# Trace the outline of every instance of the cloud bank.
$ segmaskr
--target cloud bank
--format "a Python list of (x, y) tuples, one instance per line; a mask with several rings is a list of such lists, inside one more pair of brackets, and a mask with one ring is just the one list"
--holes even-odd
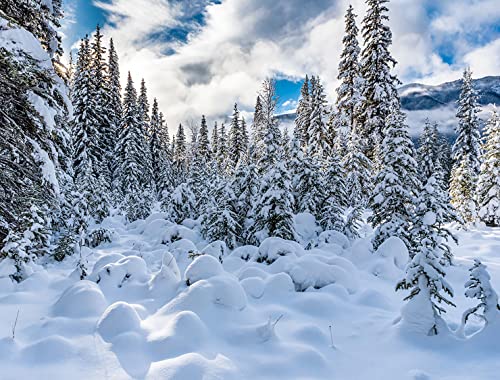
[[(344, 14), (350, 2), (355, 8), (360, 25), (366, 8), (363, 0), (226, 0), (219, 2), (204, 0), (185, 1), (151, 0), (109, 0), (95, 3), (107, 12), (108, 18), (104, 31), (107, 36), (113, 37), (119, 53), (122, 75), (130, 69), (136, 82), (145, 77), (151, 98), (156, 96), (172, 130), (180, 122), (206, 114), (209, 120), (223, 117), (231, 111), (233, 102), (238, 102), (244, 110), (251, 111), (262, 79), (269, 75), (300, 79), (305, 73), (321, 75), (329, 95), (333, 101), (344, 27)], [(396, 72), (404, 83), (416, 81), (428, 84), (435, 84), (459, 78), (465, 65), (470, 65), (476, 77), (500, 74), (500, 8), (495, 0), (394, 0), (389, 4), (393, 39), (392, 53), (398, 61)]]

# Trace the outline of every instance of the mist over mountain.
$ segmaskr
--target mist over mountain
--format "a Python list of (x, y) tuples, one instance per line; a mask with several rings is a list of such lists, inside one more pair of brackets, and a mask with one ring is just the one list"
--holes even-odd
[[(413, 83), (400, 87), (399, 92), (402, 106), (407, 114), (407, 120), (411, 128), (412, 135), (418, 135), (421, 131), (426, 118), (438, 123), (442, 132), (451, 136), (454, 135), (454, 127), (456, 123), (455, 115), (456, 111), (456, 103), (459, 97), (462, 81), (462, 79), (437, 85), (426, 85), (417, 83)], [(494, 105), (500, 104), (500, 76), (489, 76), (473, 80), (473, 83), (478, 95), (478, 102), (482, 110), (479, 115), (483, 121), (487, 119)], [(287, 126), (295, 120), (296, 114), (294, 112), (279, 115), (278, 118), (282, 124)]]

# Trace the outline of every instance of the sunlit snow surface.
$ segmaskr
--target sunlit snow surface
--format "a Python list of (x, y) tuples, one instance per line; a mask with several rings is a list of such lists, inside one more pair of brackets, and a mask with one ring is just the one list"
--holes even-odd
[[(5, 278), (0, 280), (0, 321), (3, 335), (0, 341), (0, 379), (32, 379), (235, 379), (497, 379), (500, 372), (500, 328), (495, 326), (466, 340), (458, 338), (452, 332), (433, 337), (413, 332), (398, 321), (406, 292), (394, 292), (396, 282), (401, 279), (408, 252), (397, 238), (392, 239), (375, 253), (370, 252), (369, 237), (350, 244), (340, 233), (328, 232), (314, 239), (316, 228), (310, 225), (311, 217), (304, 214), (295, 219), (304, 244), (313, 241), (314, 249), (306, 250), (299, 244), (279, 239), (268, 239), (259, 247), (245, 246), (230, 252), (221, 242), (209, 245), (201, 238), (195, 223), (188, 223), (192, 228), (171, 224), (160, 213), (126, 226), (119, 218), (108, 218), (102, 226), (115, 231), (114, 241), (83, 252), (87, 256), (90, 275), (86, 281), (77, 281), (75, 256), (40, 269), (24, 282), (14, 286)], [(488, 266), (494, 287), (500, 291), (500, 230), (480, 227), (458, 232), (461, 244), (455, 248), (456, 266), (448, 268), (448, 278), (455, 290), (457, 307), (444, 316), (452, 331), (458, 329), (462, 311), (476, 303), (464, 297), (463, 289), (473, 257), (478, 257)], [(482, 327), (480, 320), (472, 320), (465, 332), (469, 337)], [(11, 332), (18, 309), (19, 316), (13, 341)]]

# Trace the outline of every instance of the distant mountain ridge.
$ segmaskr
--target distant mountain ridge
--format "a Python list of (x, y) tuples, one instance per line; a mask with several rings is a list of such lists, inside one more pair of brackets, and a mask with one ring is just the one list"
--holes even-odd
[[(415, 83), (402, 86), (399, 90), (402, 106), (405, 111), (421, 111), (438, 109), (443, 107), (452, 108), (456, 107), (456, 103), (459, 98), (461, 87), (462, 79), (437, 85), (426, 85)], [(479, 105), (484, 106), (491, 104), (495, 104), (500, 105), (500, 76), (488, 76), (483, 78), (473, 80), (474, 87), (478, 94), (478, 101)], [(286, 113), (278, 115), (278, 119), (286, 123), (295, 120), (296, 113)]]
[[(462, 83), (462, 79), (457, 81), (448, 82), (435, 86), (425, 85), (414, 83), (403, 86), (399, 89), (399, 92), (403, 109), (411, 111), (436, 109), (445, 106), (453, 106), (459, 98)], [(478, 103), (483, 106), (490, 104), (496, 104), (500, 105), (500, 76), (490, 76), (473, 80), (473, 84), (478, 94)]]

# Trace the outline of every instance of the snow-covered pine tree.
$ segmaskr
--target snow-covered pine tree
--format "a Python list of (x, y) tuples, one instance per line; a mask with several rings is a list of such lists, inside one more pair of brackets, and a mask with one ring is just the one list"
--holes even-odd
[(231, 183), (231, 187), (237, 199), (237, 211), (238, 224), (240, 224), (242, 236), (240, 240), (242, 243), (247, 241), (246, 233), (254, 218), (252, 212), (258, 195), (260, 180), (254, 158), (250, 157), (247, 159), (241, 159), (238, 163)]
[(313, 77), (312, 80), (313, 85), (311, 95), (311, 108), (309, 129), (308, 133), (309, 137), (308, 146), (307, 148), (309, 155), (315, 156), (318, 160), (322, 160), (327, 156), (331, 149), (331, 142), (329, 136), (328, 128), (326, 124), (326, 118), (327, 114), (326, 107), (326, 96), (319, 77)]
[[(315, 216), (318, 221), (321, 219), (321, 209), (325, 191), (325, 185), (322, 180), (321, 169), (317, 156), (311, 152), (309, 152), (302, 157), (301, 167), (295, 182), (295, 207), (298, 212), (308, 212)], [(312, 148), (310, 144), (307, 149)]]
[[(114, 46), (113, 39), (110, 38), (108, 54), (108, 81), (107, 86), (109, 102), (106, 109), (108, 115), (107, 115), (113, 134), (113, 138), (109, 140), (113, 143), (111, 151), (114, 156), (114, 154), (116, 145), (118, 141), (119, 131), (119, 127), (121, 122), (122, 112), (122, 104), (121, 91), (120, 74), (118, 56)], [(116, 193), (119, 186), (119, 182), (116, 175), (117, 165), (117, 160), (112, 156), (109, 161), (109, 168), (112, 178), (113, 202), (117, 201)]]
[(405, 122), (405, 117), (397, 105), (387, 119), (381, 148), (382, 168), (375, 178), (375, 187), (370, 202), (373, 213), (369, 220), (376, 229), (373, 241), (374, 250), (376, 249), (389, 237), (396, 236), (402, 239), (410, 249), (412, 238), (409, 231), (413, 215), (413, 199), (414, 193), (419, 187), (416, 163), (414, 157), (414, 148), (408, 132), (408, 128)]
[(149, 156), (150, 156), (152, 188), (155, 195), (155, 199), (159, 199), (162, 191), (161, 180), (162, 176), (167, 169), (166, 164), (166, 156), (167, 152), (164, 151), (164, 146), (162, 146), (161, 136), (162, 120), (160, 119), (159, 106), (156, 98), (154, 98), (149, 126)]
[(475, 196), (476, 181), (472, 172), (469, 161), (465, 157), (457, 167), (455, 162), (452, 172), (450, 183), (450, 193), (451, 203), (458, 213), (462, 222), (466, 223), (470, 223), (476, 220), (477, 216), (477, 206), (474, 200)]
[(451, 145), (446, 136), (440, 133), (438, 141), (438, 151), (439, 161), (442, 167), (443, 173), (443, 182), (448, 190), (451, 174), (453, 164), (452, 149)]
[(415, 255), (407, 266), (405, 278), (397, 284), (396, 290), (410, 289), (410, 294), (405, 298), (408, 302), (404, 307), (402, 311), (402, 320), (407, 326), (429, 335), (436, 335), (441, 331), (445, 329), (445, 323), (440, 315), (446, 311), (441, 304), (452, 306), (456, 305), (446, 297), (448, 296), (453, 297), (453, 290), (451, 286), (445, 279), (446, 273), (443, 267), (440, 263), (440, 256), (438, 252), (434, 247), (434, 242), (428, 238), (424, 238), (420, 243)]
[(342, 162), (342, 165), (346, 174), (346, 192), (348, 199), (348, 204), (354, 207), (365, 207), (372, 192), (373, 186), (372, 162), (367, 157), (364, 152), (361, 136), (359, 135), (357, 127), (350, 132), (347, 148), (347, 153)]
[(141, 179), (141, 184), (144, 189), (150, 190), (152, 181), (152, 165), (151, 161), (152, 159), (150, 155), (151, 152), (148, 148), (149, 139), (151, 131), (150, 130), (150, 125), (151, 119), (149, 114), (150, 112), (150, 107), (147, 90), (146, 84), (144, 79), (141, 80), (140, 90), (137, 102), (140, 125), (141, 132), (143, 136), (142, 143), (143, 141), (143, 146), (145, 166), (145, 171)]
[(361, 73), (363, 80), (363, 84), (361, 93), (363, 98), (360, 109), (359, 121), (361, 136), (367, 143), (366, 152), (369, 158), (373, 158), (376, 140), (382, 141), (384, 137), (383, 131), (388, 117), (394, 107), (399, 103), (397, 87), (400, 82), (391, 72), (391, 68), (398, 62), (390, 55), (389, 48), (392, 43), (392, 33), (387, 23), (389, 19), (387, 14), (388, 10), (386, 4), (390, 0), (366, 0), (368, 9), (362, 23), (362, 35), (364, 39), (364, 45), (361, 55)]
[(282, 155), (281, 133), (275, 116), (276, 102), (275, 85), (273, 80), (267, 78), (263, 84), (262, 90), (259, 95), (262, 108), (262, 125), (265, 129), (264, 138), (265, 149), (257, 165), (258, 171), (262, 178), (259, 188), (257, 199), (251, 212), (254, 218), (253, 224), (249, 226), (247, 233), (249, 243), (258, 245), (261, 241), (270, 236), (291, 240), (295, 239), (295, 230), (292, 210), (294, 201), (291, 189), (291, 181), (290, 174), (284, 162), (280, 159)]
[(309, 79), (307, 75), (301, 88), (301, 94), (297, 108), (296, 112), (295, 127), (296, 138), (297, 138), (302, 148), (306, 147), (309, 140), (309, 135), (311, 115), (311, 98), (309, 88)]
[(186, 138), (182, 124), (180, 123), (175, 137), (173, 149), (173, 163), (175, 182), (177, 185), (183, 182), (187, 174), (187, 143)]
[(439, 173), (429, 175), (426, 180), (422, 182), (423, 186), (418, 195), (415, 202), (415, 214), (413, 224), (411, 231), (413, 246), (409, 246), (410, 257), (413, 257), (420, 246), (420, 242), (426, 239), (428, 245), (432, 247), (440, 257), (440, 263), (443, 265), (451, 265), (453, 256), (450, 248), (447, 242), (452, 241), (458, 243), (457, 239), (445, 225), (454, 215), (448, 204), (443, 190), (442, 185), (438, 179)]
[(224, 241), (229, 249), (233, 249), (236, 247), (238, 238), (241, 236), (241, 226), (238, 221), (238, 214), (237, 203), (237, 199), (233, 191), (226, 180), (221, 177), (213, 184), (213, 190), (211, 191), (209, 204), (202, 221), (202, 235), (210, 242), (218, 240)]
[(159, 114), (159, 133), (160, 153), (160, 157), (162, 157), (163, 163), (163, 169), (161, 173), (159, 178), (158, 193), (160, 200), (167, 196), (169, 192), (173, 190), (175, 181), (173, 169), (173, 154), (172, 154), (170, 138), (168, 129), (162, 111)]
[(185, 219), (190, 218), (193, 216), (196, 205), (195, 195), (193, 193), (186, 182), (183, 182), (175, 188), (168, 200), (167, 212), (172, 222), (178, 223), (178, 224), (182, 223)]
[(264, 174), (259, 190), (259, 195), (258, 200), (254, 205), (252, 212), (254, 220), (248, 231), (249, 243), (259, 245), (266, 237), (278, 237), (294, 241), (296, 237), (292, 209), (294, 200), (290, 188), (290, 176), (284, 162), (278, 161), (273, 164)]
[(214, 158), (218, 157), (218, 140), (219, 134), (217, 122), (215, 122), (214, 125), (212, 132), (211, 146), (212, 152), (212, 158)]
[(106, 197), (106, 202), (109, 203), (111, 191), (112, 173), (111, 161), (113, 160), (116, 139), (115, 130), (110, 119), (112, 114), (108, 108), (111, 106), (111, 101), (109, 87), (110, 80), (107, 63), (105, 59), (106, 51), (102, 41), (103, 36), (98, 25), (97, 27), (90, 48), (90, 66), (91, 92), (90, 94), (97, 109), (94, 111), (97, 117), (96, 122), (97, 135), (98, 141), (97, 145), (98, 151), (94, 154), (100, 158), (98, 176), (104, 187), (104, 194)]
[(428, 118), (425, 122), (423, 131), (419, 139), (419, 146), (417, 151), (417, 155), (420, 177), (423, 183), (436, 172), (436, 164), (439, 159), (438, 155), (439, 143), (438, 138), (432, 125)]
[(235, 102), (231, 123), (229, 134), (228, 158), (230, 167), (234, 169), (241, 157), (247, 154), (248, 150), (247, 142), (246, 131), (243, 131), (243, 127), (240, 118), (240, 113)]
[(198, 145), (198, 150), (197, 154), (201, 157), (204, 162), (207, 163), (211, 161), (212, 155), (209, 138), (208, 128), (205, 117), (206, 116), (202, 115), (201, 123), (199, 132)]
[(250, 140), (249, 133), (247, 129), (247, 124), (245, 119), (242, 115), (241, 120), (241, 124), (240, 128), (241, 132), (242, 144), (245, 148), (245, 152), (244, 154), (248, 156), (250, 145)]
[(458, 119), (458, 124), (456, 129), (457, 137), (453, 149), (453, 167), (451, 175), (450, 186), (451, 202), (461, 216), (464, 222), (473, 222), (477, 217), (476, 191), (477, 179), (480, 172), (480, 155), (481, 157), (479, 122), (477, 115), (479, 111), (477, 103), (477, 95), (473, 87), (471, 70), (468, 67), (464, 72), (462, 87), (460, 97), (458, 101), (458, 110), (456, 115)]
[[(91, 216), (97, 221), (101, 220), (108, 214), (109, 200), (109, 186), (107, 186), (106, 177), (102, 172), (106, 170), (102, 164), (107, 162), (101, 144), (101, 134), (99, 130), (102, 120), (100, 113), (102, 109), (100, 104), (99, 91), (95, 90), (97, 85), (91, 77), (97, 73), (93, 63), (92, 53), (88, 38), (82, 40), (79, 52), (72, 93), (73, 112), (72, 129), (73, 165), (74, 183), (93, 190), (86, 192), (87, 199)], [(76, 190), (84, 193), (81, 189)]]
[(63, 54), (61, 41), (61, 37), (56, 30), (61, 26), (60, 21), (63, 16), (62, 0), (26, 0), (22, 1), (16, 0), (3, 0), (0, 4), (0, 10), (8, 19), (13, 21), (36, 37), (54, 62)]
[(217, 143), (217, 153), (216, 157), (218, 165), (218, 169), (221, 174), (225, 174), (228, 166), (228, 139), (225, 128), (225, 124), (221, 123), (218, 136)]
[(323, 174), (322, 185), (323, 183), (323, 197), (321, 207), (319, 222), (321, 226), (324, 230), (335, 230), (343, 233), (345, 226), (343, 218), (343, 208), (347, 206), (347, 195), (345, 191), (345, 174), (335, 151), (334, 150), (326, 162), (326, 169)]
[(349, 135), (357, 119), (362, 100), (361, 91), (363, 81), (360, 72), (359, 56), (360, 50), (358, 39), (359, 30), (356, 24), (356, 15), (354, 14), (352, 5), (350, 5), (345, 16), (345, 34), (343, 38), (343, 49), (340, 60), (337, 79), (341, 82), (336, 91), (337, 93), (336, 107), (337, 111), (334, 118), (333, 123), (338, 134)]
[(498, 322), (500, 319), (500, 307), (498, 303), (498, 295), (492, 287), (490, 281), (490, 276), (486, 268), (487, 268), (479, 259), (475, 259), (473, 267), (469, 269), (470, 275), (470, 279), (465, 284), (466, 289), (465, 293), (466, 297), (478, 299), (480, 303), (472, 308), (470, 308), (464, 312), (462, 320), (464, 326), (470, 316), (474, 315), (484, 320), (485, 326), (492, 323)]
[[(33, 258), (47, 253), (53, 236), (54, 229), (63, 225), (61, 207), (66, 202), (64, 198), (71, 185), (70, 138), (67, 123), (69, 102), (65, 102), (67, 91), (64, 83), (50, 64), (50, 59), (54, 57), (54, 49), (40, 59), (44, 53), (40, 46), (47, 42), (46, 36), (42, 36), (36, 28), (40, 26), (39, 22), (50, 22), (49, 15), (39, 12), (39, 8), (31, 8), (33, 15), (28, 8), (41, 4), (13, 1), (3, 1), (0, 5), (0, 16), (10, 22), (2, 24), (2, 35), (8, 35), (9, 43), (3, 44), (0, 51), (0, 123), (2, 130), (0, 137), (0, 232), (0, 259), (11, 260), (16, 269), (15, 273), (3, 273), (20, 282), (30, 274), (29, 263)], [(43, 107), (44, 115), (40, 114), (39, 107)], [(57, 1), (56, 8), (61, 5)]]
[(275, 116), (275, 112), (277, 103), (277, 98), (275, 90), (275, 84), (274, 80), (268, 78), (263, 82), (262, 89), (259, 96), (261, 106), (260, 117), (259, 115), (262, 130), (263, 146), (263, 150), (259, 151), (258, 146), (255, 147), (258, 158), (258, 168), (261, 173), (264, 173), (278, 161), (280, 157), (281, 147), (281, 133), (278, 126), (278, 121)]
[(145, 137), (141, 126), (141, 114), (138, 109), (137, 97), (137, 93), (134, 87), (133, 80), (129, 72), (125, 93), (123, 107), (123, 116), (120, 128), (120, 132), (119, 141), (117, 147), (117, 157), (119, 161), (118, 173), (121, 185), (120, 188), (123, 198), (122, 207), (130, 221), (146, 217), (149, 213), (151, 205), (151, 198), (149, 192), (144, 189), (144, 174), (147, 170), (147, 162), (144, 154), (145, 150)]
[(256, 162), (260, 161), (265, 151), (265, 129), (264, 124), (263, 113), (262, 100), (260, 94), (257, 97), (256, 102), (253, 121), (252, 126), (252, 132), (251, 136), (252, 144), (254, 148)]
[(488, 122), (484, 133), (485, 137), (485, 141), (483, 147), (482, 164), (477, 189), (478, 217), (489, 226), (497, 227), (500, 226), (500, 117), (495, 110)]
[(458, 108), (456, 116), (458, 119), (458, 124), (456, 128), (457, 137), (453, 149), (453, 156), (455, 167), (461, 164), (462, 159), (467, 159), (472, 174), (475, 178), (479, 175), (480, 169), (480, 157), (481, 153), (480, 144), (480, 128), (479, 119), (477, 115), (479, 108), (477, 102), (477, 94), (473, 87), (471, 70), (468, 67), (464, 72), (460, 97), (458, 101)]

